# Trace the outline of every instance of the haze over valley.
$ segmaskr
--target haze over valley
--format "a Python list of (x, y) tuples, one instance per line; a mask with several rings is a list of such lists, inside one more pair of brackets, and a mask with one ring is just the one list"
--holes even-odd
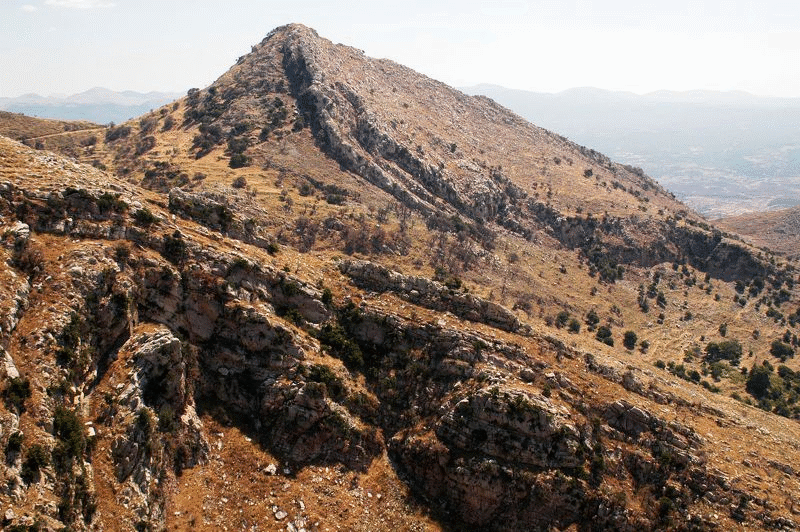
[(580, 144), (597, 150), (621, 162), (640, 167), (693, 208), (710, 219), (745, 213), (780, 209), (800, 205), (800, 99), (759, 97), (744, 93), (708, 91), (673, 92), (663, 91), (641, 95), (590, 88), (577, 88), (554, 94), (514, 90), (487, 84), (463, 88), (467, 93), (487, 95), (535, 124), (557, 132)]

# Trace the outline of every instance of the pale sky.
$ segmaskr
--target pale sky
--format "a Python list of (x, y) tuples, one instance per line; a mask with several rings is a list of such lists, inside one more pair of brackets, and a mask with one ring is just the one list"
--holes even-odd
[(800, 97), (800, 0), (650, 1), (646, 0), (442, 1), (383, 2), (379, 0), (271, 1), (243, 0), (0, 0), (0, 97), (33, 92), (44, 95), (77, 93), (98, 85), (116, 90), (181, 91), (210, 84), (275, 27), (295, 21), (316, 29), (321, 36), (362, 49), (368, 56), (389, 58), (453, 86), (489, 83), (520, 89), (551, 93), (582, 85), (641, 93), (657, 90), (741, 90), (761, 95)]

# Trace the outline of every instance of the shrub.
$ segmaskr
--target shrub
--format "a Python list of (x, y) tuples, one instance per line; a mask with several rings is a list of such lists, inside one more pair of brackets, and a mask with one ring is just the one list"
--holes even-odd
[(12, 256), (12, 265), (16, 268), (28, 274), (29, 276), (34, 277), (39, 274), (44, 270), (45, 259), (43, 253), (38, 249), (34, 249), (25, 242), (15, 244)]
[(771, 384), (770, 376), (772, 372), (771, 366), (763, 365), (754, 365), (750, 371), (746, 383), (746, 389), (750, 394), (759, 399), (760, 399), (766, 396), (770, 388)]
[(726, 340), (718, 343), (713, 342), (708, 343), (705, 350), (706, 354), (705, 358), (708, 363), (722, 360), (728, 360), (733, 365), (738, 365), (742, 355), (742, 345), (736, 340)]
[(568, 322), (570, 317), (570, 313), (566, 311), (562, 311), (557, 314), (555, 321), (556, 328), (561, 328), (565, 326)]
[(174, 432), (178, 426), (177, 421), (177, 415), (173, 407), (168, 404), (164, 404), (159, 411), (158, 416), (158, 428), (160, 432), (167, 433)]
[(111, 125), (106, 132), (105, 137), (105, 142), (111, 142), (128, 137), (131, 131), (130, 127), (125, 125), (115, 126)]
[(569, 321), (568, 328), (569, 332), (572, 333), (576, 334), (580, 332), (580, 328), (581, 326), (580, 322), (576, 319), (572, 317)]
[(152, 213), (148, 208), (142, 208), (137, 210), (134, 214), (133, 218), (135, 223), (143, 227), (148, 227), (153, 224), (158, 222), (159, 218)]
[(200, 158), (210, 153), (212, 149), (224, 139), (224, 134), (221, 127), (217, 125), (200, 124), (199, 129), (199, 134), (194, 137), (192, 148), (197, 149), (196, 158)]
[(24, 438), (23, 432), (18, 431), (11, 434), (8, 439), (5, 450), (6, 454), (15, 453), (20, 452)]
[(229, 167), (235, 169), (244, 167), (249, 165), (249, 158), (245, 154), (241, 153), (234, 153), (230, 158)]
[(633, 350), (636, 346), (637, 341), (638, 339), (636, 333), (633, 331), (629, 330), (624, 333), (623, 342), (624, 347), (629, 350)]
[(100, 213), (114, 212), (117, 213), (125, 213), (128, 209), (128, 205), (124, 200), (120, 199), (120, 194), (113, 194), (108, 192), (104, 192), (96, 199), (96, 204)]
[(329, 366), (322, 364), (315, 364), (306, 368), (306, 377), (308, 381), (320, 383), (324, 384), (329, 395), (333, 398), (339, 398), (343, 395), (345, 388), (342, 381), (333, 371)]
[(53, 425), (53, 432), (58, 442), (56, 449), (57, 456), (64, 459), (77, 458), (81, 456), (86, 447), (86, 441), (83, 429), (83, 424), (80, 418), (76, 412), (62, 407), (57, 407), (54, 414)]
[(4, 398), (9, 408), (13, 407), (19, 412), (24, 411), (24, 404), (26, 399), (31, 397), (31, 387), (28, 379), (20, 377), (11, 377), (4, 391)]
[(118, 243), (114, 248), (114, 252), (115, 260), (119, 263), (126, 263), (130, 257), (131, 253), (130, 247), (123, 243)]
[(341, 326), (337, 325), (325, 324), (319, 332), (319, 340), (324, 346), (328, 348), (332, 355), (340, 359), (349, 367), (359, 367), (363, 365), (363, 355), (357, 343), (348, 337), (346, 332)]
[(242, 176), (238, 176), (238, 177), (234, 179), (231, 185), (233, 188), (240, 189), (244, 188), (247, 186), (247, 182), (245, 178)]
[(333, 297), (332, 293), (330, 289), (326, 287), (327, 288), (324, 288), (322, 292), (321, 301), (324, 305), (328, 306), (332, 303), (333, 299)]
[(243, 153), (247, 149), (249, 142), (247, 138), (239, 137), (232, 137), (228, 139), (228, 149), (231, 154)]
[(786, 359), (794, 356), (794, 349), (789, 345), (785, 343), (780, 340), (776, 339), (771, 342), (770, 352), (772, 356), (781, 359), (781, 361), (785, 361)]
[(43, 446), (36, 444), (29, 446), (25, 454), (26, 456), (22, 464), (21, 472), (21, 476), (25, 482), (29, 483), (35, 479), (41, 469), (49, 464), (49, 453)]
[(597, 331), (596, 335), (596, 339), (601, 342), (607, 345), (612, 346), (614, 345), (614, 341), (613, 341), (611, 329), (607, 326), (600, 326)]
[(135, 155), (141, 155), (153, 149), (156, 145), (156, 140), (154, 136), (148, 136), (143, 138), (136, 142), (135, 151)]
[(167, 131), (173, 128), (175, 124), (175, 122), (174, 118), (170, 115), (165, 118), (164, 123), (162, 129), (162, 131)]
[(177, 229), (172, 236), (168, 235), (164, 235), (163, 240), (163, 254), (166, 259), (175, 264), (179, 264), (185, 260), (187, 253), (187, 247), (180, 232)]

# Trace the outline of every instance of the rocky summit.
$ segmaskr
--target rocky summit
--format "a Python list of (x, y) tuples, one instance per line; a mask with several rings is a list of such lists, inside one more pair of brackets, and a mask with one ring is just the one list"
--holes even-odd
[(401, 66), (328, 41), (300, 24), (276, 28), (213, 84), (127, 123), (107, 127), (0, 116), (0, 287), (0, 441), (4, 454), (0, 500), (3, 523), (9, 530), (653, 530), (790, 530), (799, 527), (800, 452), (797, 263), (710, 223), (683, 205), (638, 168), (626, 166), (525, 121), (485, 97), (471, 97)]

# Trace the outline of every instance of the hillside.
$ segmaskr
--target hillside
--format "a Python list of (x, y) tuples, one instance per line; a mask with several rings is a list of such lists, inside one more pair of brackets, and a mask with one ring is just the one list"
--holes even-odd
[(715, 221), (717, 225), (744, 236), (756, 246), (767, 248), (794, 258), (800, 257), (800, 208), (791, 208), (771, 212), (755, 213), (725, 218)]
[(16, 113), (0, 111), (0, 129), (3, 135), (16, 140), (33, 143), (38, 139), (44, 139), (92, 130), (100, 130), (104, 127), (90, 122), (80, 121), (54, 120), (36, 118)]
[(470, 97), (394, 63), (325, 40), (301, 25), (275, 29), (215, 83), (134, 121), (106, 128), (93, 144), (72, 150), (86, 165), (0, 138), (0, 210), (3, 222), (2, 344), (6, 374), (2, 422), (6, 483), (0, 502), (14, 509), (8, 523), (79, 529), (251, 529), (363, 530), (674, 529), (793, 528), (796, 518), (798, 435), (795, 265), (708, 224), (642, 173), (530, 124), (488, 99)]
[(796, 125), (800, 119), (800, 99), (761, 97), (739, 92), (697, 91), (678, 92), (662, 91), (642, 95), (591, 88), (576, 88), (553, 94), (509, 89), (493, 85), (479, 85), (462, 89), (467, 93), (487, 95), (531, 121), (563, 135), (581, 144), (595, 148), (617, 160), (641, 167), (694, 209), (710, 218), (777, 209), (795, 205), (799, 190), (795, 183), (800, 171), (799, 135)]

